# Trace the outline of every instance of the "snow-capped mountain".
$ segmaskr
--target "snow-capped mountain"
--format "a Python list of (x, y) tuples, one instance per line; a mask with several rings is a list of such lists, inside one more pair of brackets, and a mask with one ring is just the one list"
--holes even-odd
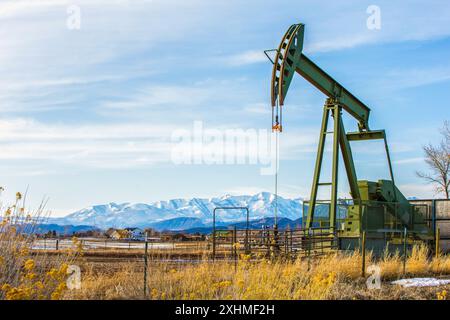
[[(203, 199), (199, 198), (187, 199), (176, 199), (168, 201), (160, 201), (148, 204), (133, 204), (129, 203), (119, 204), (113, 203), (102, 205), (97, 205), (80, 210), (63, 218), (52, 219), (53, 223), (75, 225), (90, 225), (105, 229), (111, 227), (123, 228), (124, 227), (146, 227), (156, 223), (179, 218), (196, 218), (201, 224), (210, 224), (212, 220), (214, 207), (227, 207), (236, 206), (249, 208), (251, 220), (274, 216), (276, 203), (275, 199), (275, 195), (267, 192), (263, 192), (252, 196), (234, 196), (228, 195), (218, 198)], [(300, 218), (302, 214), (302, 199), (286, 199), (278, 196), (278, 216), (295, 220)], [(245, 212), (234, 210), (232, 211), (218, 211), (216, 218), (218, 222), (232, 222), (245, 220)]]

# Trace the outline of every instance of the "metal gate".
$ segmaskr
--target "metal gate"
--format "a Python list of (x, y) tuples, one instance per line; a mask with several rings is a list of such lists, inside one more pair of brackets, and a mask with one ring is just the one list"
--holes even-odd
[(446, 253), (450, 252), (450, 199), (434, 199), (430, 200), (409, 200), (412, 205), (425, 206), (428, 211), (427, 215), (431, 224), (435, 239), (436, 238), (436, 234), (439, 230), (439, 246), (442, 252)]

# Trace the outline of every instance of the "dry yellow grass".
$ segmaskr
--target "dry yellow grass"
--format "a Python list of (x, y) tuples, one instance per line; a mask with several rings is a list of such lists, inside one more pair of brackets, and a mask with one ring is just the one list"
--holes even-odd
[[(402, 288), (385, 282), (380, 290), (368, 290), (365, 284), (366, 280), (361, 277), (361, 256), (356, 252), (352, 254), (335, 253), (320, 258), (289, 261), (264, 259), (256, 261), (250, 261), (247, 256), (242, 256), (235, 271), (234, 263), (222, 262), (213, 263), (206, 260), (199, 264), (191, 264), (172, 267), (161, 263), (152, 264), (149, 269), (148, 299), (192, 299), (196, 300), (211, 299), (274, 299), (297, 299), (437, 299), (446, 295), (448, 287), (426, 288)], [(89, 268), (83, 276), (83, 290), (76, 292), (67, 292), (66, 299), (143, 299), (143, 281), (142, 270), (138, 271), (130, 264), (126, 264), (121, 269), (109, 272), (106, 268), (101, 272)], [(441, 276), (450, 274), (450, 257), (444, 256), (429, 262), (426, 250), (421, 247), (416, 247), (407, 261), (407, 276)], [(375, 264), (381, 267), (383, 279), (396, 279), (403, 276), (403, 263), (399, 255), (386, 255), (381, 261), (374, 261), (369, 253), (366, 265)]]
[[(137, 255), (132, 262), (117, 263), (117, 258), (125, 252), (115, 251), (107, 251), (103, 257), (101, 252), (90, 252), (97, 258), (104, 259), (91, 264), (88, 257), (80, 257), (81, 242), (75, 239), (73, 249), (66, 252), (30, 252), (29, 248), (33, 240), (31, 233), (19, 232), (20, 228), (27, 226), (33, 227), (37, 220), (25, 214), (19, 193), (16, 203), (7, 209), (0, 224), (0, 299), (187, 299), (200, 300), (207, 299), (264, 300), (297, 299), (446, 299), (449, 287), (405, 289), (385, 282), (380, 290), (368, 290), (361, 274), (362, 256), (357, 252), (346, 254), (338, 251), (321, 257), (311, 258), (303, 257), (295, 260), (267, 258), (261, 257), (254, 259), (247, 255), (242, 255), (235, 267), (234, 262), (218, 261), (214, 263), (205, 255), (200, 257), (200, 252), (196, 252), (199, 263), (186, 261), (182, 263), (162, 262), (163, 253), (150, 256), (147, 297), (143, 295), (143, 265), (136, 257), (142, 255), (137, 252), (129, 251), (127, 256)], [(399, 255), (386, 253), (381, 260), (375, 260), (370, 252), (366, 255), (366, 267), (374, 264), (380, 267), (382, 279), (391, 280), (406, 276), (439, 276), (450, 275), (450, 256), (443, 256), (430, 260), (426, 246), (415, 246), (406, 262), (406, 275), (403, 275), (403, 260)], [(80, 264), (83, 268), (81, 290), (71, 291), (67, 290), (66, 284), (68, 265), (73, 263)]]
[[(63, 295), (66, 289), (67, 271), (71, 263), (78, 253), (72, 250), (50, 257), (45, 254), (32, 254), (30, 248), (33, 242), (33, 231), (40, 221), (41, 221), (43, 206), (33, 213), (26, 213), (23, 198), (21, 194), (17, 192), (15, 203), (7, 208), (4, 212), (0, 214), (2, 218), (0, 221), (0, 299), (15, 300), (60, 299)], [(75, 248), (78, 242), (75, 239)]]

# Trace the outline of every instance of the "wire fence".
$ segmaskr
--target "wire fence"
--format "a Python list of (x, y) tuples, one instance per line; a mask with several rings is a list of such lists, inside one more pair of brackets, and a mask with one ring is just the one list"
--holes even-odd
[(301, 255), (317, 255), (324, 254), (338, 248), (338, 244), (336, 236), (327, 228), (304, 229), (286, 229), (282, 230), (272, 229), (261, 229), (257, 230), (251, 229), (236, 229), (216, 231), (212, 236), (212, 254), (213, 258), (231, 256), (236, 257), (241, 254), (250, 255), (254, 257), (259, 256), (265, 256), (282, 255), (291, 257)]
[(36, 250), (58, 251), (72, 249), (76, 249), (77, 246), (80, 246), (82, 250), (87, 252), (92, 251), (135, 251), (144, 251), (147, 243), (148, 251), (168, 251), (166, 252), (175, 251), (186, 252), (203, 251), (207, 251), (209, 246), (207, 241), (188, 241), (184, 242), (180, 241), (166, 241), (118, 240), (106, 239), (84, 238), (78, 239), (79, 243), (75, 243), (70, 239), (46, 238), (48, 239), (37, 239), (31, 244), (31, 249)]

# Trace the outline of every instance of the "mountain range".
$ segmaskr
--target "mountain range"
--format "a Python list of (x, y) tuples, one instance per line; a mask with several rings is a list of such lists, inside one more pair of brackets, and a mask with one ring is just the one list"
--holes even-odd
[[(121, 204), (113, 203), (92, 206), (75, 212), (63, 218), (53, 218), (48, 222), (60, 225), (87, 225), (103, 229), (114, 228), (136, 227), (145, 228), (150, 227), (160, 230), (183, 230), (197, 228), (206, 228), (212, 226), (214, 208), (221, 207), (248, 207), (251, 221), (274, 217), (277, 203), (279, 218), (286, 218), (292, 221), (299, 220), (302, 216), (303, 199), (288, 199), (278, 196), (277, 202), (274, 194), (267, 192), (262, 192), (251, 196), (237, 196), (227, 195), (216, 198), (208, 198), (177, 199), (166, 201), (159, 201), (147, 204), (139, 203), (125, 203)], [(246, 220), (246, 213), (242, 210), (217, 210), (216, 222), (218, 226), (241, 222)]]

